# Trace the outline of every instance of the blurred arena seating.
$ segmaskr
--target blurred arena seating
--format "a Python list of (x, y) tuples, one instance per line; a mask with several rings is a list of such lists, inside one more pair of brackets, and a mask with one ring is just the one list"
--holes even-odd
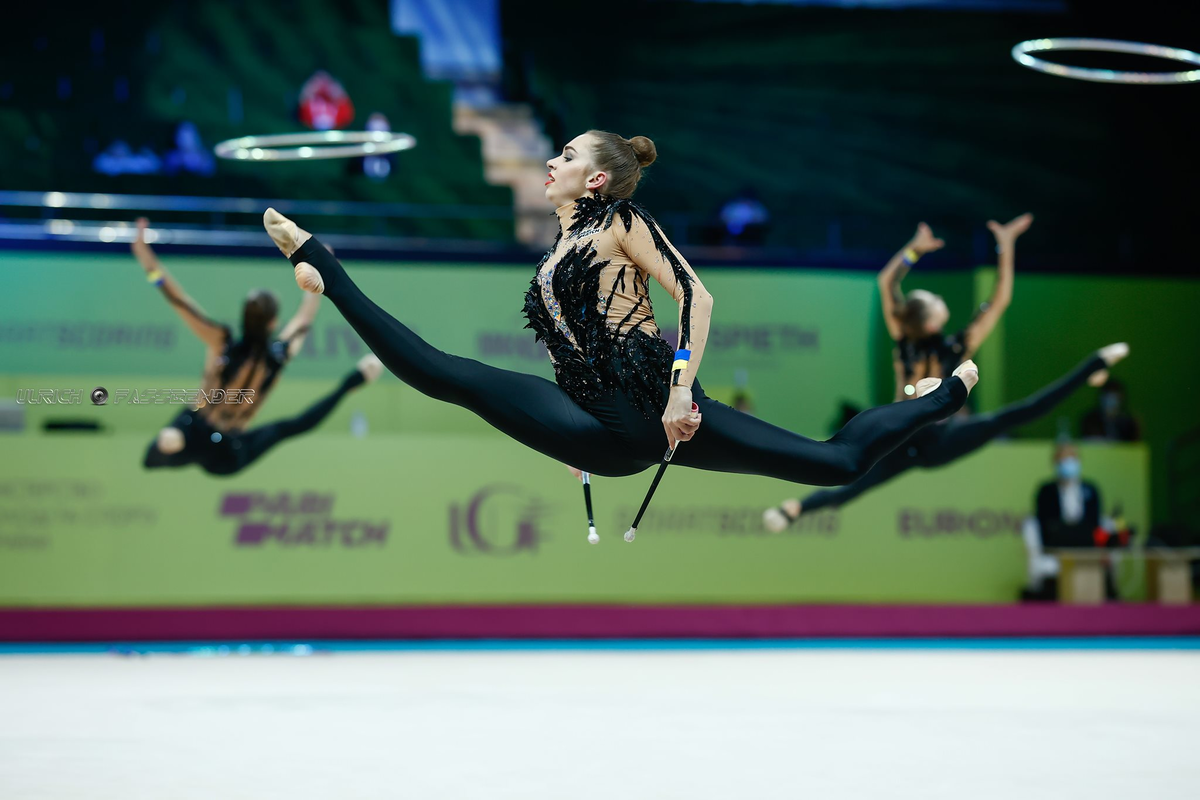
[[(619, 0), (606, 4), (605, 20), (613, 26), (602, 47), (565, 54), (560, 44), (598, 25), (591, 7), (531, 0), (502, 5), (509, 93), (536, 103), (550, 136), (561, 145), (574, 134), (595, 126), (656, 139), (661, 157), (638, 194), (680, 244), (707, 241), (720, 204), (751, 186), (773, 214), (767, 245), (799, 249), (812, 262), (890, 255), (908, 235), (914, 213), (946, 233), (947, 255), (962, 264), (991, 262), (991, 245), (982, 221), (1033, 209), (1052, 224), (1035, 230), (1022, 250), (1022, 269), (1045, 267), (1057, 271), (1180, 270), (1162, 258), (1188, 224), (1175, 211), (1149, 210), (1145, 196), (1171, 196), (1186, 205), (1181, 188), (1198, 180), (1196, 160), (1172, 161), (1194, 107), (1168, 91), (1130, 91), (1078, 81), (1054, 80), (1016, 66), (1008, 53), (1015, 42), (1057, 31), (1064, 21), (1054, 14), (982, 10), (977, 13), (800, 7), (783, 4), (692, 3)], [(1138, 22), (1125, 15), (1120, 31), (1137, 39)], [(1147, 59), (1135, 68), (1163, 69)], [(1096, 192), (1097, 178), (1111, 191)], [(1083, 53), (1073, 63), (1092, 64)]]
[[(329, 200), (420, 204), (420, 213), (400, 216), (345, 216), (328, 223), (340, 230), (397, 236), (444, 237), (505, 241), (513, 239), (511, 189), (486, 183), (479, 138), (452, 131), (452, 85), (423, 79), (416, 38), (395, 35), (388, 25), (386, 4), (361, 0), (342, 3), (296, 2), (162, 4), (133, 0), (97, 23), (97, 16), (38, 12), (5, 59), (20, 65), (0, 79), (0, 164), (8, 190)], [(93, 170), (93, 159), (114, 141), (125, 141), (135, 153), (146, 147), (160, 156), (173, 147), (176, 128), (183, 121), (195, 123), (205, 148), (233, 136), (299, 131), (296, 113), (301, 85), (317, 69), (327, 70), (345, 86), (356, 109), (350, 129), (362, 129), (371, 112), (384, 112), (393, 128), (416, 136), (420, 150), (397, 156), (397, 166), (389, 180), (374, 181), (355, 173), (344, 160), (268, 164), (219, 161), (215, 175), (102, 175)], [(6, 217), (40, 216), (43, 210), (8, 206)], [(171, 221), (171, 212), (158, 212), (159, 220)]]

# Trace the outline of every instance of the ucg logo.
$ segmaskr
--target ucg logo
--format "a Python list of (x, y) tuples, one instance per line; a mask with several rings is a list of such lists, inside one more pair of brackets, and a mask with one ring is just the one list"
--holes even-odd
[(463, 507), (453, 503), (449, 508), (449, 537), (451, 546), (460, 553), (476, 552), (493, 555), (513, 555), (525, 551), (536, 551), (538, 545), (545, 537), (539, 528), (540, 517), (547, 511), (547, 506), (539, 499), (516, 485), (494, 484), (481, 488)]

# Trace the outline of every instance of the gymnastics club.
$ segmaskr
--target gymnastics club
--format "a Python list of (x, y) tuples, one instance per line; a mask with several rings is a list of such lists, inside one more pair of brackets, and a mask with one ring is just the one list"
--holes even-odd
[(600, 541), (595, 527), (591, 494), (590, 487), (590, 473), (586, 472), (581, 472), (581, 480), (583, 484), (583, 489), (588, 520), (588, 542), (591, 544), (596, 544)]
[[(636, 535), (637, 529), (648, 506), (679, 443), (677, 440), (672, 447), (667, 450), (631, 527), (624, 534), (625, 542), (633, 542)], [(692, 413), (700, 411), (698, 405), (692, 402)]]

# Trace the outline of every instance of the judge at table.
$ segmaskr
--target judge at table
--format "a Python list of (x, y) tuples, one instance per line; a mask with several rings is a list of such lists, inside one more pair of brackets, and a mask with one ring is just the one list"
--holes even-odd
[(1038, 490), (1036, 502), (1036, 515), (1040, 529), (1042, 544), (1045, 548), (1096, 547), (1095, 533), (1101, 526), (1101, 500), (1097, 486), (1081, 478), (1082, 467), (1078, 450), (1072, 443), (1061, 443), (1055, 448), (1054, 459), (1056, 480), (1042, 485)]

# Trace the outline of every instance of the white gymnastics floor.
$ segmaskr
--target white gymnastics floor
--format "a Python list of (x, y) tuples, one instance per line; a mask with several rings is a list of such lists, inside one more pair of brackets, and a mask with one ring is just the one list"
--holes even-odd
[(0, 655), (0, 799), (341, 798), (594, 798), (608, 800), (727, 798), (1013, 799), (1200, 798), (1200, 650), (818, 649), (666, 650), (590, 649), (345, 652), (304, 657), (260, 655), (205, 658), (182, 655)]

